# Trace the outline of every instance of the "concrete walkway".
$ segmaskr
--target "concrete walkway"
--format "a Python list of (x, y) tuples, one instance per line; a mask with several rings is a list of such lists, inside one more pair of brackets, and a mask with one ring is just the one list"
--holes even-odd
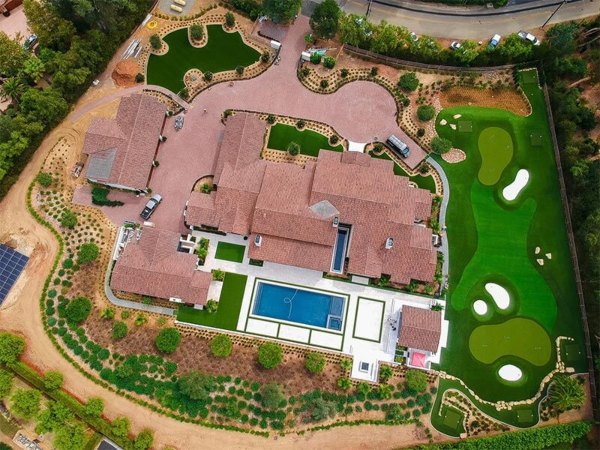
[[(427, 161), (439, 175), (442, 182), (443, 191), (442, 200), (440, 207), (439, 222), (441, 229), (445, 231), (446, 226), (445, 223), (446, 214), (450, 196), (450, 191), (449, 182), (445, 173), (439, 163), (432, 158), (430, 156)], [(447, 233), (443, 233), (442, 243), (440, 250), (444, 257), (442, 269), (443, 281), (443, 285), (447, 284), (449, 269), (449, 250)]]

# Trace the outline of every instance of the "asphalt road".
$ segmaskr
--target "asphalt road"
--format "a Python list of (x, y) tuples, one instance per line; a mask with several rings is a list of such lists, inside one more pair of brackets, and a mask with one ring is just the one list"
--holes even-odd
[[(376, 23), (385, 20), (393, 24), (405, 26), (416, 33), (443, 38), (485, 40), (495, 33), (506, 35), (523, 29), (529, 31), (539, 29), (560, 4), (558, 0), (542, 0), (520, 1), (504, 8), (496, 9), (488, 9), (484, 7), (448, 7), (443, 5), (403, 0), (374, 0), (370, 6), (369, 20)], [(600, 0), (579, 0), (564, 4), (552, 18), (549, 24), (584, 18), (600, 14)], [(347, 0), (342, 2), (342, 7), (347, 13), (366, 14), (369, 0)]]

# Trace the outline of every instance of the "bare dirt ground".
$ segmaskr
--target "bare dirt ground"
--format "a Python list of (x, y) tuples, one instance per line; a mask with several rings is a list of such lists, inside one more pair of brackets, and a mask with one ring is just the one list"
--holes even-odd
[(513, 89), (481, 89), (466, 87), (454, 87), (440, 93), (440, 99), (441, 103), (444, 108), (467, 105), (503, 109), (507, 110), (521, 116), (527, 116), (530, 112), (530, 108), (528, 103), (519, 92)]

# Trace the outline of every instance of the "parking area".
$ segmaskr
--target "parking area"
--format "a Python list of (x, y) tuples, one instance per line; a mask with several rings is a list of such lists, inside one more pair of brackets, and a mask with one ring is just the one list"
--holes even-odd
[(30, 33), (30, 31), (27, 25), (27, 20), (24, 11), (23, 6), (21, 5), (12, 10), (10, 16), (0, 15), (0, 31), (2, 31), (12, 38), (20, 36), (20, 42), (23, 42)]

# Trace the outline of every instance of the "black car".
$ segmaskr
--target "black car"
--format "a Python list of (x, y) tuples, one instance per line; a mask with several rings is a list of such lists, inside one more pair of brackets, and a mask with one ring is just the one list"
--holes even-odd
[(144, 220), (148, 220), (154, 212), (159, 204), (162, 202), (162, 198), (159, 194), (154, 194), (146, 204), (143, 210), (140, 214), (140, 215)]

